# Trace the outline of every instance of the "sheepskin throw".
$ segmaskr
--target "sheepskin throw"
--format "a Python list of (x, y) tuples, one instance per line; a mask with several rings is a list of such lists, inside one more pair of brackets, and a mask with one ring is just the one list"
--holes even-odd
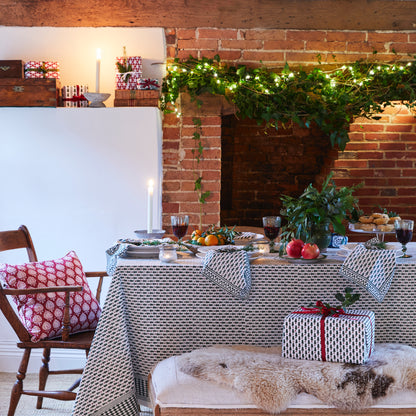
[(312, 394), (328, 405), (344, 410), (361, 410), (376, 404), (379, 399), (401, 390), (416, 390), (416, 349), (411, 347), (399, 344), (376, 344), (376, 348), (368, 362), (362, 365), (289, 359), (281, 357), (281, 347), (268, 348), (247, 346), (218, 346), (200, 349), (179, 357), (178, 364), (181, 371), (197, 378), (231, 387), (239, 391), (258, 407), (270, 413), (278, 413), (284, 411), (301, 391)]

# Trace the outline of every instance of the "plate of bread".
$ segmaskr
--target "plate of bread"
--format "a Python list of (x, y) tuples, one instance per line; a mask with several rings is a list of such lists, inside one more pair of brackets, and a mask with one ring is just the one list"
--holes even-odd
[(394, 221), (402, 219), (398, 216), (390, 217), (388, 214), (375, 212), (369, 215), (360, 216), (358, 222), (348, 224), (351, 231), (367, 233), (394, 233)]

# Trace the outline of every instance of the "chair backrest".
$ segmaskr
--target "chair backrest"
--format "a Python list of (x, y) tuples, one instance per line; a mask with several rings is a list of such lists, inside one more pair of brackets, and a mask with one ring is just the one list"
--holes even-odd
[[(24, 248), (27, 250), (29, 263), (37, 261), (37, 257), (30, 234), (26, 226), (22, 225), (17, 230), (5, 231), (0, 232), (0, 251), (5, 251)], [(20, 320), (5, 294), (4, 294), (2, 286), (0, 284), (0, 309), (14, 330), (19, 339), (23, 342), (30, 341), (30, 335)]]

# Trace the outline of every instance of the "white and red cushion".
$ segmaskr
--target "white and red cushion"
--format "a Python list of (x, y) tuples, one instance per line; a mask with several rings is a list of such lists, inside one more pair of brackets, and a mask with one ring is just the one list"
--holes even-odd
[[(89, 287), (81, 263), (73, 250), (65, 256), (59, 259), (41, 262), (35, 262), (18, 265), (0, 264), (0, 279), (7, 287), (19, 289), (58, 286), (83, 286), (84, 290), (80, 292), (70, 292), (70, 332), (75, 333), (94, 329), (97, 325), (101, 312), (99, 304)], [(36, 342), (42, 339), (55, 337), (61, 335), (63, 322), (65, 293), (61, 292), (13, 296), (22, 322), (30, 334), (32, 341)]]

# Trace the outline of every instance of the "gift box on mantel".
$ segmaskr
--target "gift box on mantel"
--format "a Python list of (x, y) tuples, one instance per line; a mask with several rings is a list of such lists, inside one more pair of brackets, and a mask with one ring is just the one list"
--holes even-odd
[(62, 91), (62, 101), (64, 107), (88, 107), (88, 101), (83, 94), (88, 92), (88, 85), (77, 85), (75, 86), (63, 86)]
[(154, 106), (158, 107), (159, 99), (160, 94), (158, 90), (116, 90), (115, 93), (114, 107), (131, 107)]
[(316, 307), (308, 308), (301, 308), (289, 314), (284, 320), (282, 354), (285, 358), (327, 361), (360, 364), (366, 363), (374, 349), (375, 327), (375, 317), (374, 312), (368, 310), (350, 309), (343, 310), (324, 306), (322, 302), (317, 302)]
[(117, 57), (116, 60), (116, 89), (123, 90), (134, 90), (138, 89), (138, 82), (142, 75), (142, 58), (139, 56), (132, 56), (130, 57)]
[(25, 70), (25, 78), (37, 78), (56, 79), (60, 79), (59, 68), (59, 63), (50, 61), (29, 61), (25, 63), (24, 72)]

